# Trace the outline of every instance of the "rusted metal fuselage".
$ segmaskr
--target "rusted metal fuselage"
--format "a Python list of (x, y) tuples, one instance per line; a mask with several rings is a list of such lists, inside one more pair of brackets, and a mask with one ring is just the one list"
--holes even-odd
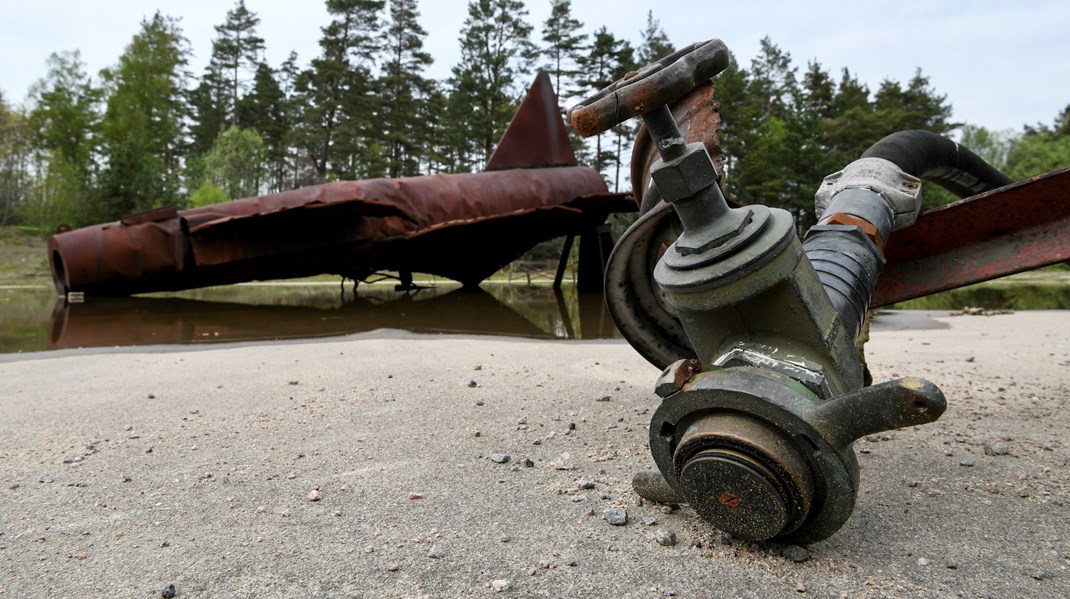
[(595, 240), (594, 230), (612, 212), (635, 210), (629, 195), (609, 193), (600, 174), (593, 169), (577, 166), (549, 79), (540, 72), (503, 137), (485, 172), (336, 182), (188, 210), (164, 208), (125, 217), (119, 221), (56, 234), (49, 241), (50, 264), (58, 293), (81, 292), (93, 295), (118, 295), (177, 290), (255, 280), (289, 278), (329, 273), (360, 280), (377, 271), (423, 272), (453, 279), (467, 286), (475, 285), (541, 241), (565, 235), (583, 235)]

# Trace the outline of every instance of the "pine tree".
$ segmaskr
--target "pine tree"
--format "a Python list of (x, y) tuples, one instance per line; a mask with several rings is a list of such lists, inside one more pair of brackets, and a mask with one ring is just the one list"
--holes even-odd
[(260, 20), (257, 15), (246, 8), (244, 0), (238, 0), (234, 9), (227, 12), (225, 22), (215, 27), (217, 37), (212, 44), (212, 66), (227, 83), (230, 89), (228, 108), (230, 126), (238, 125), (238, 103), (242, 90), (241, 71), (243, 67), (254, 68), (260, 63), (265, 41), (257, 35), (256, 30)]
[(675, 51), (675, 48), (657, 20), (653, 16), (652, 10), (648, 10), (646, 27), (640, 32), (641, 40), (637, 55), (637, 60), (640, 66), (651, 64)]
[(257, 133), (265, 146), (264, 157), (269, 166), (265, 165), (265, 169), (270, 175), (270, 191), (282, 191), (281, 182), (285, 174), (288, 136), (290, 124), (286, 109), (286, 98), (273, 70), (266, 63), (259, 63), (252, 88), (240, 101), (238, 107), (239, 120), (246, 126), (244, 130)]
[(563, 98), (574, 94), (574, 79), (580, 74), (579, 65), (585, 49), (586, 34), (579, 31), (583, 28), (583, 23), (571, 15), (571, 0), (551, 0), (551, 14), (543, 24), (542, 39), (545, 44), (542, 53), (547, 60), (544, 68), (553, 80), (556, 93)]
[(430, 81), (423, 76), (423, 71), (433, 63), (432, 56), (423, 50), (423, 39), (428, 34), (418, 23), (419, 14), (416, 0), (391, 0), (389, 10), (390, 19), (384, 32), (384, 42), (381, 54), (383, 73), (380, 83), (383, 103), (381, 111), (386, 147), (387, 175), (391, 177), (408, 176), (419, 174), (419, 166), (426, 128), (416, 117), (422, 110), (422, 106), (430, 89)]
[(321, 54), (298, 78), (296, 85), (299, 101), (305, 106), (300, 141), (303, 151), (315, 169), (317, 180), (326, 181), (329, 175), (346, 177), (362, 170), (360, 160), (369, 158), (373, 151), (367, 143), (373, 121), (375, 104), (371, 98), (370, 69), (377, 47), (376, 42), (379, 38), (379, 13), (384, 5), (383, 0), (327, 0), (326, 4), (333, 21), (322, 29)]
[(536, 52), (530, 40), (533, 27), (522, 19), (528, 14), (521, 0), (471, 0), (468, 5), (468, 15), (461, 33), (461, 62), (453, 67), (450, 82), (453, 96), (469, 107), (467, 123), (457, 123), (466, 129), (469, 137), (475, 141), (482, 154), (482, 162), (489, 160), (494, 148), (515, 108), (520, 76), (528, 71)]
[[(594, 34), (591, 46), (581, 62), (582, 72), (578, 82), (588, 94), (593, 93), (606, 87), (621, 77), (634, 67), (634, 50), (626, 40), (618, 39), (603, 26)], [(617, 150), (602, 146), (603, 132), (595, 136), (595, 149), (592, 167), (602, 172), (619, 159)]]

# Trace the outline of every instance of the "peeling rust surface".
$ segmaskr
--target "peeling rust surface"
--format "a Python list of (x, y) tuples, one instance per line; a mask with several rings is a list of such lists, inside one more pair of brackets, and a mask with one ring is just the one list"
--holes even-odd
[(1060, 262), (1070, 260), (1070, 168), (1029, 179), (957, 202), (921, 215), (915, 224), (891, 234), (886, 252), (887, 264), (878, 281), (871, 304), (875, 307), (902, 301)]
[(682, 389), (694, 376), (702, 371), (702, 363), (697, 359), (692, 358), (681, 362), (674, 374), (674, 384), (677, 389)]

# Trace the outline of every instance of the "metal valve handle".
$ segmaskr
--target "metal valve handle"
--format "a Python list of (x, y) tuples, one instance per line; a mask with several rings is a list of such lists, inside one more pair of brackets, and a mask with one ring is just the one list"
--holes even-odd
[(700, 83), (711, 78), (728, 67), (730, 54), (726, 45), (718, 38), (690, 45), (651, 64), (634, 71), (578, 104), (569, 110), (569, 119), (573, 127), (581, 136), (588, 137), (600, 133), (635, 116), (639, 116), (666, 105), (683, 96)]

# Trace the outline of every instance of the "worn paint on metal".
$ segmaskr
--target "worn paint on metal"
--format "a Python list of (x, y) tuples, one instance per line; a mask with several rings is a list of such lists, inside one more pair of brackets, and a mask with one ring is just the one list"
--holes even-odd
[(887, 264), (878, 280), (871, 305), (877, 307), (1060, 262), (1070, 260), (1070, 168), (1029, 179), (957, 202), (922, 214), (915, 224), (891, 234), (886, 251)]

